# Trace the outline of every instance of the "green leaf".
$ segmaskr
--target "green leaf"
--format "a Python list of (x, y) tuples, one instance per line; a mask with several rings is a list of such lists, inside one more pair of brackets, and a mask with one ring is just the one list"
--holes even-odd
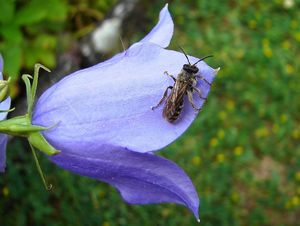
[(13, 79), (11, 80), (15, 80), (18, 78), (21, 64), (21, 57), (22, 51), (20, 46), (18, 45), (5, 43), (7, 44), (1, 48), (1, 51), (3, 55), (4, 61), (4, 74), (7, 76), (9, 76)]
[(67, 15), (67, 8), (66, 4), (62, 1), (56, 0), (51, 0), (45, 1), (42, 3), (38, 0), (32, 0), (19, 11), (18, 10), (16, 17), (16, 23), (20, 25), (27, 25), (31, 24), (38, 23), (46, 19), (46, 20), (55, 21), (64, 21)]
[(20, 44), (23, 40), (23, 35), (18, 26), (13, 24), (9, 24), (11, 25), (5, 25), (1, 26), (0, 24), (0, 37), (3, 37), (4, 40), (8, 40), (11, 43)]
[(34, 46), (45, 49), (50, 49), (54, 50), (55, 49), (57, 44), (57, 40), (55, 36), (50, 35), (46, 34), (42, 34), (38, 36), (37, 37), (34, 41)]
[(46, 6), (47, 12), (47, 19), (51, 20), (52, 21), (63, 21), (65, 20), (67, 16), (68, 8), (64, 1), (58, 0), (48, 0), (47, 3), (47, 8)]
[(48, 67), (54, 67), (56, 62), (55, 59), (55, 50), (57, 43), (57, 41), (55, 37), (50, 35), (44, 34), (43, 34), (28, 42), (26, 44), (26, 51), (24, 51), (24, 63), (27, 68), (31, 68), (37, 63), (41, 63)]
[(15, 8), (15, 2), (12, 0), (0, 0), (0, 23), (5, 24), (9, 23), (13, 19)]
[(15, 22), (20, 25), (28, 25), (42, 21), (46, 16), (47, 14), (47, 8), (44, 3), (42, 5), (40, 1), (32, 0), (17, 12), (15, 19)]

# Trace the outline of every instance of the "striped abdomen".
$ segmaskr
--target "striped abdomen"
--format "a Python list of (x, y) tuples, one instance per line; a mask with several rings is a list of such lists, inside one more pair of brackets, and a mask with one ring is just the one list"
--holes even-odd
[(171, 123), (177, 120), (180, 115), (180, 114), (182, 111), (184, 103), (184, 97), (186, 93), (188, 86), (188, 84), (183, 82), (179, 82), (177, 81), (174, 86), (168, 98), (167, 98), (165, 106), (163, 110), (163, 116), (167, 121)]

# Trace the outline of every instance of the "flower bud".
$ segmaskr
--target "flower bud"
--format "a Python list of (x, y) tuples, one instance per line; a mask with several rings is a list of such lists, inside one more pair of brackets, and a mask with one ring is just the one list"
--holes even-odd
[(7, 81), (5, 80), (0, 80), (0, 102), (4, 101), (9, 95), (9, 87), (10, 77)]

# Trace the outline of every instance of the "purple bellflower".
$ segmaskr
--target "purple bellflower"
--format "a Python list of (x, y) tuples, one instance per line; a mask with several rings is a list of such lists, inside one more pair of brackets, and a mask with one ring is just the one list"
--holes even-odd
[[(6, 164), (6, 153), (5, 153), (8, 136), (5, 134), (0, 134), (0, 172), (4, 172)], [(11, 102), (11, 98), (9, 97), (7, 97), (4, 101), (0, 102), (0, 111), (3, 110), (8, 110), (10, 107)], [(3, 60), (1, 54), (0, 55), (0, 79), (2, 82), (3, 78), (2, 72), (3, 70)], [(6, 118), (7, 114), (7, 112), (0, 112), (0, 120), (4, 120)]]
[[(197, 115), (194, 110), (187, 101), (180, 118), (176, 123), (172, 124), (166, 121), (162, 116), (162, 106), (154, 110), (150, 108), (157, 104), (168, 86), (173, 85), (174, 81), (163, 73), (167, 71), (176, 77), (186, 60), (185, 56), (179, 52), (163, 49), (168, 46), (172, 37), (174, 25), (166, 4), (160, 13), (159, 22), (146, 37), (139, 42), (134, 44), (127, 50), (106, 61), (89, 68), (75, 72), (55, 84), (43, 93), (36, 103), (32, 115), (32, 125), (41, 128), (46, 128), (41, 133), (45, 140), (61, 153), (49, 157), (51, 161), (64, 169), (108, 183), (117, 188), (126, 202), (133, 204), (142, 204), (171, 202), (184, 205), (189, 208), (198, 220), (199, 197), (191, 181), (184, 171), (174, 163), (164, 158), (154, 155), (153, 152), (166, 146), (179, 137), (190, 125)], [(211, 83), (218, 70), (211, 68), (204, 62), (197, 63), (199, 74)], [(202, 92), (203, 97), (207, 96), (210, 89), (209, 85), (203, 81), (199, 81), (197, 86)], [(204, 101), (195, 95), (196, 106), (201, 107)], [(196, 62), (198, 58), (189, 56), (191, 63)]]

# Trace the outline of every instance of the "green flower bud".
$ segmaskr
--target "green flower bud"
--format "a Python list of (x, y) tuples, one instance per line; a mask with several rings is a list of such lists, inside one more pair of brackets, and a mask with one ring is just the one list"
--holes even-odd
[(9, 87), (10, 77), (7, 81), (5, 80), (0, 80), (0, 102), (4, 101), (9, 95)]

